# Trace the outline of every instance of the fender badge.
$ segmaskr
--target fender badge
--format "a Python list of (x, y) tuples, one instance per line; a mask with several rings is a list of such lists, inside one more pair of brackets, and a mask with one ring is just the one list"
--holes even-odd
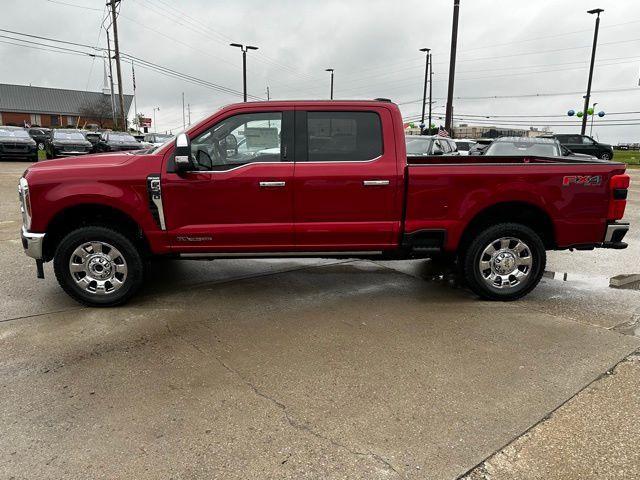
[(200, 237), (182, 236), (178, 236), (177, 235), (176, 240), (180, 242), (202, 242), (211, 241), (213, 237), (206, 236)]
[(573, 184), (577, 185), (590, 186), (596, 186), (601, 185), (602, 181), (602, 177), (599, 175), (575, 175), (571, 176), (563, 176), (563, 186), (568, 186)]

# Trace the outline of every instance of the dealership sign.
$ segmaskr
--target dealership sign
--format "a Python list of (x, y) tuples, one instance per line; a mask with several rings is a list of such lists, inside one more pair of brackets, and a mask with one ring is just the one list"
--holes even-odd
[(140, 125), (140, 126), (145, 127), (151, 127), (152, 123), (152, 122), (151, 118), (141, 117), (139, 117)]

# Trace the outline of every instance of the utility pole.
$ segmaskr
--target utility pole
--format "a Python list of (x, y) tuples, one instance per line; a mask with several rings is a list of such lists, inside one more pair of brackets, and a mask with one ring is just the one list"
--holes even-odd
[(107, 27), (106, 32), (107, 43), (109, 72), (110, 86), (111, 106), (112, 110), (112, 120), (114, 127), (117, 127), (118, 121), (117, 121), (115, 104), (114, 91), (113, 74), (112, 70), (110, 40), (109, 31)]
[(449, 72), (447, 102), (446, 107), (445, 128), (449, 134), (449, 135), (453, 137), (453, 133), (452, 129), (453, 123), (453, 98), (454, 86), (455, 68), (457, 44), (458, 24), (460, 0), (454, 0), (453, 21), (452, 29), (451, 46)]
[(183, 131), (186, 127), (185, 118), (185, 109), (184, 96), (184, 92), (182, 92), (182, 108), (183, 126)]
[(433, 74), (433, 64), (432, 55), (430, 52), (429, 57), (429, 77), (430, 75), (429, 82), (429, 101), (428, 124), (428, 131), (431, 135), (432, 112), (432, 103), (433, 105), (432, 96)]
[(126, 120), (126, 115), (124, 109), (124, 102), (121, 70), (119, 46), (117, 27), (117, 19), (116, 8), (121, 0), (110, 0), (111, 11), (112, 15), (112, 21), (114, 36), (114, 51), (116, 63), (116, 68), (118, 84), (119, 106), (119, 116), (121, 124), (123, 130), (126, 131), (127, 127)]
[(587, 91), (585, 97), (581, 129), (581, 135), (585, 135), (586, 130), (587, 114), (590, 98), (594, 65), (600, 18), (600, 13), (605, 10), (597, 8), (599, 9), (590, 10), (586, 13), (597, 15), (595, 23), (595, 27), (593, 41), (589, 74), (587, 87)]
[(187, 104), (188, 120), (188, 125), (191, 125), (191, 119), (190, 104)]
[(135, 78), (134, 63), (133, 60), (131, 64), (132, 68), (132, 78), (133, 90), (134, 112), (134, 121), (136, 125), (136, 130), (140, 132), (140, 128), (138, 114), (137, 110), (136, 91), (136, 83)]
[(158, 111), (161, 109), (158, 107), (153, 107), (153, 119), (154, 129), (154, 133), (157, 133), (156, 114), (156, 111)]
[(422, 108), (420, 128), (420, 134), (424, 136), (425, 120), (425, 113), (426, 101), (427, 89), (429, 66), (429, 56), (430, 48), (422, 48), (418, 51), (426, 52), (425, 59), (425, 65), (424, 84), (423, 93)]
[(330, 99), (333, 100), (334, 86), (334, 69), (332, 68), (328, 68), (324, 71), (329, 72), (330, 72)]
[(268, 85), (266, 88), (267, 101), (270, 101), (270, 89)]

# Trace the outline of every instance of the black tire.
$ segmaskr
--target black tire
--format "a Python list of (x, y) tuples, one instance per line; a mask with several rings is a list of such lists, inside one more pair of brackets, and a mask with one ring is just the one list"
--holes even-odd
[[(498, 301), (510, 301), (518, 299), (526, 295), (536, 287), (543, 275), (546, 264), (546, 251), (543, 243), (539, 236), (530, 228), (521, 224), (513, 223), (504, 223), (489, 227), (481, 231), (469, 245), (463, 255), (463, 268), (465, 280), (472, 291), (484, 299)], [(516, 275), (510, 275), (508, 272), (498, 272), (494, 269), (503, 267), (507, 271), (511, 265), (485, 251), (491, 248), (496, 249), (495, 255), (499, 254), (501, 250), (499, 240), (513, 238), (505, 249), (508, 262), (530, 261), (531, 266), (518, 266), (511, 273), (519, 272), (517, 275), (523, 275), (523, 279), (518, 279)], [(491, 266), (482, 271), (481, 260)], [(492, 282), (491, 276), (497, 274), (504, 274)], [(515, 249), (521, 249), (523, 244), (526, 250), (516, 254)], [(518, 244), (515, 240), (519, 240), (522, 244)], [(496, 262), (504, 262), (496, 266)]]
[[(54, 257), (54, 269), (57, 280), (65, 292), (81, 304), (94, 307), (109, 307), (123, 304), (131, 298), (142, 284), (144, 273), (144, 264), (140, 251), (126, 236), (114, 230), (101, 226), (87, 226), (75, 230), (67, 234), (58, 245)], [(83, 289), (76, 279), (83, 272), (72, 274), (70, 263), (74, 255), (74, 261), (83, 265), (89, 265), (91, 256), (99, 256), (94, 250), (83, 262), (75, 253), (79, 247), (90, 242), (102, 242), (106, 247), (106, 252), (111, 251), (111, 246), (119, 255), (118, 259), (123, 263), (126, 270), (126, 275), (120, 277), (121, 281), (110, 283), (108, 278), (105, 293), (90, 292), (90, 285)], [(113, 291), (107, 291), (110, 284)], [(118, 283), (119, 287), (113, 287)]]
[(612, 159), (612, 155), (608, 153), (603, 153), (600, 155), (600, 159), (605, 160), (610, 160)]

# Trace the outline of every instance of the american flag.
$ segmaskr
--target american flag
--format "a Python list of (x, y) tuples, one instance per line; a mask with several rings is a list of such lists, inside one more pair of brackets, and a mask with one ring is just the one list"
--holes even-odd
[(441, 126), (440, 126), (438, 130), (438, 131), (437, 135), (441, 137), (449, 137), (449, 134), (446, 129)]

